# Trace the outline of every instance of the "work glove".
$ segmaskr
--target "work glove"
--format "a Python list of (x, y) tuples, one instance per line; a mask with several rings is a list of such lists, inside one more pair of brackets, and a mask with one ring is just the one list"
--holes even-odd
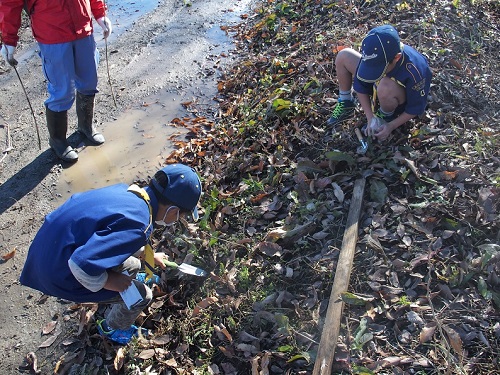
[(370, 122), (366, 127), (365, 131), (365, 135), (368, 136), (373, 137), (383, 129), (387, 123), (385, 120), (380, 118), (376, 116), (373, 116)]
[(15, 49), (16, 47), (3, 44), (1, 49), (1, 53), (6, 62), (12, 66), (16, 66), (18, 63), (16, 59), (14, 59), (14, 55)]
[(103, 35), (104, 39), (107, 39), (109, 35), (110, 35), (112, 31), (112, 27), (111, 22), (108, 17), (102, 17), (96, 20), (103, 30)]

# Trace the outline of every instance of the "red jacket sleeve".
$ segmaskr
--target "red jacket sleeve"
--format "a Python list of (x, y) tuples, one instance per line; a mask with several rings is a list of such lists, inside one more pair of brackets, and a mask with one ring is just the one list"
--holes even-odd
[(2, 43), (7, 45), (16, 46), (19, 38), (18, 33), (21, 23), (21, 15), (24, 4), (24, 0), (2, 0), (0, 3), (0, 33), (2, 37)]
[(101, 0), (90, 0), (90, 2), (92, 14), (96, 20), (106, 15), (106, 11), (107, 9), (105, 3)]

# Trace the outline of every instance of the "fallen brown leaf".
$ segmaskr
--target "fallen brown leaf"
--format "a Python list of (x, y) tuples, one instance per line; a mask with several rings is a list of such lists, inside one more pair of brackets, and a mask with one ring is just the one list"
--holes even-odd
[(6, 261), (14, 257), (17, 249), (15, 247), (12, 251), (6, 254), (2, 255), (2, 260)]

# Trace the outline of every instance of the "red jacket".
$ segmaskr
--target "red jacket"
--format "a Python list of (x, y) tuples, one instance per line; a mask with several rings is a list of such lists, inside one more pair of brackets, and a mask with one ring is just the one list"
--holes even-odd
[[(26, 0), (27, 8), (30, 17), (32, 30), (34, 38), (40, 43), (49, 44), (63, 43), (72, 41), (86, 37), (92, 34), (92, 14), (96, 20), (105, 16), (106, 5), (102, 0)], [(16, 46), (19, 38), (17, 34), (21, 24), (21, 16), (22, 10), (25, 4), (25, 0), (0, 0), (0, 32), (2, 36), (2, 42), (7, 45)]]

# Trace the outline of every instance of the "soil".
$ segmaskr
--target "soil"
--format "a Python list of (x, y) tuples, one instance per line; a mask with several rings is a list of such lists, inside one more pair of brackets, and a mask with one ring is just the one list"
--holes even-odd
[[(3, 299), (0, 309), (0, 349), (2, 356), (0, 367), (0, 374), (17, 374), (35, 368), (44, 373), (53, 373), (58, 347), (46, 342), (47, 336), (42, 333), (51, 329), (53, 322), (58, 321), (59, 341), (64, 339), (64, 323), (74, 325), (73, 316), (64, 315), (69, 305), (52, 297), (46, 298), (36, 291), (20, 286), (18, 279), (30, 243), (47, 214), (61, 203), (61, 194), (56, 192), (63, 172), (76, 167), (60, 163), (48, 146), (48, 136), (44, 118), (43, 103), (46, 98), (46, 86), (30, 29), (27, 25), (19, 31), (21, 39), (15, 55), (19, 62), (17, 69), (32, 105), (41, 141), (40, 150), (33, 116), (15, 71), (4, 62), (0, 62), (0, 129), (2, 160), (0, 167), (0, 253), (4, 256), (0, 263), (0, 281)], [(165, 117), (172, 118), (187, 111), (181, 104), (194, 98), (211, 111), (212, 94), (216, 91), (216, 81), (221, 69), (231, 58), (231, 43), (220, 26), (227, 23), (242, 22), (240, 15), (249, 8), (249, 0), (228, 3), (221, 0), (190, 1), (162, 0), (150, 11), (133, 21), (143, 10), (133, 3), (126, 5), (122, 2), (108, 1), (110, 17), (115, 26), (106, 48), (102, 41), (98, 42), (101, 55), (100, 76), (100, 92), (96, 98), (96, 119), (109, 144), (118, 135), (107, 133), (119, 116), (137, 108), (144, 109), (144, 103), (160, 103), (168, 99), (177, 101), (174, 113), (164, 112)], [(85, 147), (75, 132), (75, 113), (70, 111), (70, 142), (80, 150), (80, 165), (90, 149)], [(28, 353), (34, 353), (38, 362), (35, 367), (27, 361)], [(109, 89), (107, 64), (103, 60), (107, 51), (109, 74), (114, 92)], [(131, 153), (126, 156), (132, 163), (141, 156)], [(97, 26), (95, 34), (99, 37), (102, 31)], [(148, 138), (144, 136), (142, 141), (148, 146)], [(148, 165), (144, 169), (149, 171), (154, 166)], [(118, 19), (119, 12), (125, 16)], [(103, 185), (110, 181), (99, 181)]]

